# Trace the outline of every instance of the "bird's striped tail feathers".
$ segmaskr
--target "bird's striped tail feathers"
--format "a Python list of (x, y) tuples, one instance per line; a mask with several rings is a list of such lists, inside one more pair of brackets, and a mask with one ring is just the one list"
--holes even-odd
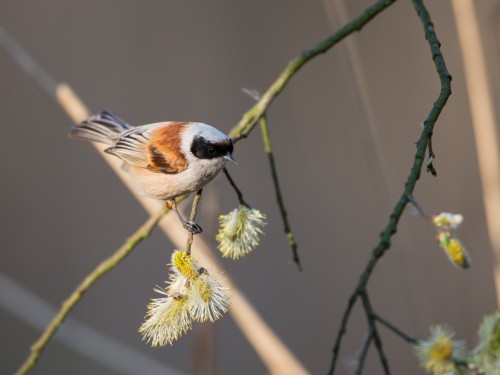
[(74, 125), (71, 129), (69, 136), (74, 139), (84, 140), (112, 145), (114, 145), (122, 133), (127, 130), (133, 128), (133, 126), (129, 124), (112, 112), (107, 110), (104, 110), (99, 113), (91, 117), (87, 120), (78, 125)]

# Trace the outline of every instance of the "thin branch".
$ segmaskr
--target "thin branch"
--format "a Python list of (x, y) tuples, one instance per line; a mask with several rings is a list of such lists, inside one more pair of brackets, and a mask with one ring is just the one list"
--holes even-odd
[[(282, 195), (277, 170), (271, 145), (266, 116), (264, 114), (259, 121), (263, 138), (264, 148), (269, 160), (273, 182), (277, 201), (284, 226), (284, 230), (292, 250), (293, 261), (295, 262), (299, 270), (302, 271), (302, 267), (298, 253), (298, 246), (288, 220), (288, 216)], [(261, 95), (257, 91), (244, 88), (243, 91), (256, 101), (260, 101)], [(241, 194), (236, 187), (237, 193)]]
[(431, 220), (432, 219), (423, 209), (413, 196), (407, 196), (408, 201), (411, 202), (414, 207), (421, 216), (427, 220)]
[[(195, 196), (192, 203), (192, 207), (189, 219), (189, 221), (194, 222), (196, 217), (199, 203), (202, 197), (202, 193), (203, 189), (200, 189), (195, 195)], [(191, 253), (191, 248), (193, 241), (194, 237), (194, 233), (190, 231), (188, 231), (188, 235), (186, 247), (185, 251), (189, 256)]]
[(361, 352), (360, 352), (356, 368), (354, 372), (355, 375), (361, 375), (363, 370), (367, 355), (371, 344), (374, 338), (373, 332), (369, 331), (371, 332), (366, 336), (362, 346)]
[(326, 52), (332, 47), (351, 34), (356, 31), (360, 31), (363, 27), (377, 15), (397, 0), (380, 0), (372, 6), (368, 8), (359, 16), (344, 26), (311, 49), (305, 51), (299, 56), (290, 62), (271, 86), (267, 90), (256, 104), (248, 111), (243, 116), (239, 123), (230, 131), (229, 136), (236, 142), (243, 138), (246, 138), (253, 129), (275, 99), (283, 90), (291, 79), (304, 65), (317, 56)]
[(335, 370), (335, 366), (337, 362), (343, 337), (347, 331), (347, 324), (351, 313), (354, 306), (359, 295), (358, 293), (353, 293), (350, 297), (348, 301), (347, 305), (342, 317), (340, 327), (338, 331), (332, 353), (332, 357), (331, 366), (328, 373), (329, 375), (333, 375)]
[(384, 352), (381, 338), (379, 334), (376, 326), (375, 315), (368, 296), (368, 293), (365, 291), (361, 296), (366, 314), (369, 327), (370, 333), (373, 337), (379, 356), (380, 361), (386, 375), (390, 375), (390, 371), (388, 362)]
[(440, 93), (437, 99), (434, 103), (424, 123), (424, 127), (417, 143), (417, 148), (409, 174), (405, 184), (405, 188), (394, 208), (390, 216), (388, 223), (380, 235), (380, 239), (373, 251), (370, 259), (361, 275), (357, 285), (349, 298), (348, 304), (343, 316), (340, 328), (337, 335), (334, 346), (332, 356), (332, 360), (329, 372), (330, 375), (334, 373), (342, 338), (345, 333), (347, 324), (352, 308), (358, 297), (365, 293), (368, 281), (378, 261), (391, 246), (391, 238), (396, 233), (399, 221), (405, 208), (409, 201), (407, 198), (412, 196), (416, 183), (420, 176), (426, 153), (428, 142), (433, 132), (434, 127), (442, 110), (446, 104), (451, 93), (451, 76), (448, 71), (442, 54), (440, 50), (440, 43), (436, 35), (432, 21), (428, 12), (424, 5), (422, 0), (412, 0), (416, 11), (422, 23), (425, 35), (430, 47), (432, 58), (441, 83)]
[(416, 344), (420, 341), (418, 339), (405, 333), (401, 330), (385, 319), (378, 315), (374, 313), (373, 315), (374, 319), (378, 321), (385, 326), (394, 333), (402, 338), (406, 341), (412, 344)]
[(435, 158), (435, 156), (432, 145), (432, 133), (428, 141), (428, 150), (429, 154), (426, 169), (426, 171), (430, 173), (435, 177), (437, 176), (437, 172), (433, 164), (433, 162)]
[(284, 226), (284, 230), (292, 250), (293, 260), (296, 264), (299, 270), (302, 271), (302, 267), (298, 253), (298, 246), (296, 242), (288, 220), (288, 215), (285, 206), (281, 190), (276, 166), (269, 135), (266, 116), (261, 116), (260, 123), (265, 151), (268, 156), (277, 201)]
[(148, 237), (161, 218), (167, 213), (166, 209), (160, 212), (156, 215), (151, 217), (130, 237), (126, 241), (114, 254), (107, 259), (101, 262), (80, 284), (69, 297), (63, 303), (60, 309), (37, 341), (33, 344), (29, 355), (15, 374), (20, 375), (26, 374), (35, 367), (38, 360), (47, 345), (60, 326), (79, 301), (83, 298), (84, 294), (105, 274), (110, 271), (122, 261), (134, 250), (141, 241)]
[(237, 186), (235, 182), (231, 176), (226, 168), (224, 166), (223, 171), (224, 173), (231, 186), (234, 190), (237, 195), (239, 203), (247, 207), (250, 207), (245, 201), (243, 197), (243, 193), (241, 191)]

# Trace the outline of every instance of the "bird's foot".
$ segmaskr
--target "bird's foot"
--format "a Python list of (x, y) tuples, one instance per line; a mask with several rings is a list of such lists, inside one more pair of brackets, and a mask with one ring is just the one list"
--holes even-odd
[(183, 222), (183, 227), (188, 231), (196, 235), (202, 233), (203, 229), (195, 222), (191, 220), (188, 220)]

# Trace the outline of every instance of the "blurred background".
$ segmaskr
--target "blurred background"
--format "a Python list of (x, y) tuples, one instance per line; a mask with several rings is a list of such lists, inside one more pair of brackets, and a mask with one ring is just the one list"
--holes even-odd
[[(308, 371), (314, 375), (328, 372), (331, 352), (345, 305), (404, 187), (423, 122), (438, 94), (440, 85), (421, 26), (410, 1), (401, 0), (376, 17), (367, 27), (305, 66), (268, 111), (270, 132), (290, 222), (298, 243), (304, 271), (295, 268), (283, 229), (259, 129), (237, 145), (234, 155), (239, 164), (229, 169), (251, 205), (267, 213), (269, 223), (259, 248), (240, 261), (221, 260), (227, 273)], [(242, 88), (265, 91), (290, 60), (321, 40), (373, 3), (367, 0), (281, 1), (129, 1), (1, 0), (0, 26), (18, 41), (55, 79), (69, 83), (94, 113), (107, 107), (134, 125), (167, 120), (189, 120), (210, 123), (227, 133), (254, 103)], [(87, 274), (146, 220), (147, 214), (89, 144), (68, 139), (67, 134), (72, 122), (57, 104), (0, 48), (0, 109), (2, 123), (0, 218), (1, 238), (0, 374), (10, 374), (18, 368), (53, 312)], [(407, 333), (425, 339), (432, 324), (448, 324), (473, 348), (479, 321), (497, 308), (494, 247), (490, 241), (484, 198), (460, 44), (451, 1), (427, 1), (452, 79), (453, 93), (436, 126), (433, 140), (438, 178), (423, 171), (414, 196), (427, 213), (449, 211), (463, 214), (466, 220), (457, 233), (471, 253), (472, 267), (465, 271), (452, 266), (436, 243), (433, 226), (410, 209), (404, 213), (390, 250), (378, 265), (368, 287), (375, 310)], [(174, 247), (158, 229), (138, 249), (87, 293), (45, 352), (33, 374), (116, 374), (127, 373), (111, 363), (139, 362), (142, 374), (264, 374), (268, 371), (229, 314), (212, 326), (198, 324), (171, 347), (150, 349), (137, 332), (156, 284), (161, 286), (167, 275), (166, 264)], [(499, 0), (486, 0), (476, 3), (492, 101), (498, 103), (500, 82), (498, 72)], [(202, 235), (216, 253), (217, 216), (234, 208), (238, 201), (225, 179), (220, 177), (206, 189), (202, 203)], [(410, 345), (381, 327), (387, 357), (394, 374), (422, 374)], [(366, 334), (366, 319), (357, 305), (345, 338), (337, 373), (347, 375)], [(377, 374), (382, 372), (373, 348), (364, 373)], [(89, 345), (108, 360), (87, 354)]]

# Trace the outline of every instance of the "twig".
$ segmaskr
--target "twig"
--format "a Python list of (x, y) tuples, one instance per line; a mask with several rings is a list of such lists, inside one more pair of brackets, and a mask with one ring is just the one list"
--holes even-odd
[(288, 220), (288, 215), (285, 206), (280, 186), (277, 170), (270, 140), (266, 116), (265, 115), (260, 118), (260, 123), (262, 134), (265, 151), (268, 156), (277, 201), (284, 226), (284, 230), (292, 250), (293, 260), (296, 264), (300, 272), (303, 271), (298, 253), (298, 246), (296, 242)]
[(363, 370), (363, 369), (369, 349), (374, 337), (373, 332), (369, 331), (371, 332), (366, 336), (362, 346), (362, 348), (358, 359), (356, 368), (354, 372), (355, 375), (361, 375)]
[[(429, 44), (433, 61), (440, 79), (441, 86), (440, 93), (437, 100), (434, 103), (432, 109), (425, 122), (424, 122), (424, 133), (427, 133), (426, 139), (427, 141), (432, 137), (434, 125), (451, 94), (451, 82), (452, 78), (447, 69), (445, 61), (440, 49), (441, 45), (434, 30), (434, 26), (427, 10), (422, 0), (412, 0), (415, 9), (420, 19), (423, 26), (425, 37)], [(427, 132), (425, 130), (427, 128)]]
[(373, 316), (374, 318), (389, 329), (394, 333), (402, 338), (408, 342), (412, 344), (416, 344), (420, 341), (418, 339), (405, 333), (388, 321), (380, 316), (374, 313)]
[(338, 358), (343, 337), (347, 331), (347, 325), (350, 315), (358, 297), (358, 293), (356, 292), (351, 295), (349, 299), (345, 310), (342, 317), (340, 327), (336, 337), (336, 340), (333, 348), (331, 366), (329, 370), (328, 374), (333, 375), (335, 368), (336, 363)]
[(391, 238), (396, 233), (399, 221), (405, 208), (409, 201), (407, 198), (412, 196), (416, 183), (420, 176), (429, 139), (432, 135), (435, 124), (451, 93), (451, 76), (448, 71), (442, 54), (440, 50), (440, 43), (436, 36), (432, 22), (428, 12), (421, 0), (412, 0), (416, 11), (421, 21), (424, 30), (425, 36), (429, 44), (432, 56), (441, 84), (440, 92), (429, 113), (427, 118), (424, 123), (424, 127), (417, 143), (417, 148), (408, 178), (403, 192), (395, 206), (390, 216), (389, 221), (385, 228), (381, 233), (379, 242), (373, 250), (371, 257), (361, 275), (357, 285), (351, 295), (342, 319), (341, 325), (336, 337), (332, 355), (332, 359), (329, 372), (330, 375), (334, 373), (343, 335), (345, 334), (347, 325), (353, 306), (358, 298), (366, 291), (366, 286), (373, 270), (379, 260), (391, 246)]
[(437, 172), (434, 166), (433, 167), (433, 162), (435, 158), (435, 155), (433, 151), (432, 142), (432, 134), (431, 134), (428, 141), (428, 150), (429, 154), (426, 169), (426, 171), (430, 173), (435, 177), (437, 176)]
[(346, 37), (356, 31), (360, 31), (368, 22), (385, 9), (397, 0), (380, 0), (372, 6), (368, 8), (359, 16), (344, 26), (311, 49), (305, 51), (299, 56), (290, 62), (274, 82), (251, 109), (245, 113), (239, 123), (230, 131), (229, 136), (236, 142), (243, 138), (246, 138), (253, 129), (275, 99), (283, 90), (293, 76), (308, 62), (317, 56), (326, 52), (332, 47)]
[[(200, 189), (196, 194), (193, 200), (192, 205), (191, 213), (189, 219), (189, 221), (194, 222), (197, 214), (198, 205), (202, 197), (202, 193), (203, 189)], [(186, 247), (186, 250), (185, 250), (188, 255), (191, 255), (191, 248), (193, 241), (194, 237), (194, 233), (190, 231), (188, 231), (188, 235)]]
[(390, 375), (390, 371), (388, 362), (384, 352), (381, 338), (379, 334), (376, 326), (375, 315), (368, 296), (368, 293), (365, 291), (361, 296), (366, 314), (369, 327), (370, 333), (373, 337), (375, 343), (375, 347), (376, 347), (379, 354), (379, 358), (383, 368), (386, 375)]
[(231, 186), (234, 190), (237, 195), (239, 203), (247, 207), (250, 207), (245, 201), (243, 197), (243, 193), (241, 191), (237, 186), (235, 182), (231, 176), (226, 168), (224, 167), (223, 171), (225, 175)]
[(36, 364), (44, 349), (65, 319), (88, 290), (106, 273), (110, 271), (122, 261), (133, 251), (142, 240), (148, 237), (154, 228), (167, 211), (164, 209), (156, 215), (151, 217), (130, 237), (126, 241), (113, 255), (100, 263), (80, 284), (69, 297), (63, 303), (60, 309), (37, 341), (32, 345), (30, 353), (16, 373), (16, 375), (22, 375), (26, 374), (37, 365)]
[[(295, 262), (299, 270), (302, 271), (302, 267), (298, 253), (298, 246), (296, 242), (288, 220), (288, 216), (282, 196), (277, 170), (271, 145), (266, 116), (264, 114), (259, 120), (261, 127), (265, 152), (268, 156), (277, 201), (284, 226), (284, 230), (292, 250), (293, 261)], [(260, 101), (261, 95), (257, 91), (244, 88), (243, 92), (250, 96), (250, 97), (256, 101)]]
[(427, 220), (431, 220), (431, 217), (427, 214), (425, 212), (418, 202), (417, 202), (413, 196), (407, 196), (408, 201), (411, 202), (414, 207), (421, 216)]

